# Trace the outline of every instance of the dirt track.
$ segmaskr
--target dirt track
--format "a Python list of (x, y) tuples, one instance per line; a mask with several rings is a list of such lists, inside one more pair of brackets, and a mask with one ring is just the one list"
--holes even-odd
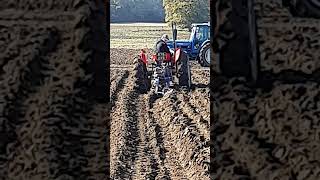
[(111, 179), (209, 179), (209, 125), (209, 71), (194, 71), (192, 75), (195, 88), (192, 92), (184, 92), (177, 89), (161, 98), (156, 98), (150, 93), (141, 95), (135, 85), (136, 78), (133, 69), (127, 68), (123, 69), (115, 68), (111, 68), (111, 101), (112, 101), (110, 142), (111, 146), (110, 156), (111, 160)]

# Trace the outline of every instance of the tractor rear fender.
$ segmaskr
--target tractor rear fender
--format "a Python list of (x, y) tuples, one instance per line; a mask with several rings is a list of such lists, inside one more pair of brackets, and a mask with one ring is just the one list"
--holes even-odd
[(181, 49), (179, 48), (177, 48), (175, 53), (174, 62), (177, 62), (179, 60), (181, 52)]
[(147, 57), (145, 53), (146, 53), (145, 50), (141, 49), (140, 54), (139, 53), (140, 58), (144, 64), (147, 64), (148, 62)]
[(201, 47), (207, 43), (211, 43), (210, 42), (209, 38), (208, 40), (204, 41), (201, 45), (200, 47)]

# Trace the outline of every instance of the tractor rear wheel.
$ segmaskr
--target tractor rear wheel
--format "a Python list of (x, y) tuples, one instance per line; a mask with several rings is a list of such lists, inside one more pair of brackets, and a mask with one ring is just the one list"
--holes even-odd
[(200, 60), (200, 64), (205, 67), (208, 67), (209, 66), (211, 62), (210, 53), (211, 53), (210, 50), (210, 42), (209, 42), (205, 44), (201, 47), (199, 55)]
[(147, 93), (151, 86), (151, 82), (149, 77), (148, 79), (148, 73), (146, 65), (145, 65), (141, 59), (137, 58), (135, 60), (135, 64), (134, 71), (136, 72), (135, 74), (136, 82), (136, 86), (138, 90), (142, 93)]
[(302, 17), (311, 17), (320, 18), (320, 0), (300, 0), (295, 3), (291, 4), (291, 9), (293, 14)]
[(187, 87), (189, 90), (191, 87), (191, 71), (189, 63), (189, 59), (187, 55), (187, 54), (182, 51), (181, 52), (178, 62), (177, 60), (177, 74), (178, 82), (180, 87)]
[(248, 3), (248, 19), (249, 33), (249, 37), (250, 51), (251, 49), (249, 56), (250, 61), (251, 79), (252, 84), (256, 84), (256, 83), (258, 79), (259, 68), (258, 55), (257, 39), (257, 35), (256, 18), (253, 5), (253, 0), (249, 0)]
[(306, 8), (307, 10), (307, 14), (313, 17), (320, 18), (320, 0), (306, 0), (302, 1), (302, 2)]

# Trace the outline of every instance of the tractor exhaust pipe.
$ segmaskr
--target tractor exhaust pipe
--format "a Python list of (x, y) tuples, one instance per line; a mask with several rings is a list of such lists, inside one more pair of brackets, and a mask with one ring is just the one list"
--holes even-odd
[[(177, 49), (176, 45), (177, 33), (176, 23), (174, 22), (172, 22), (172, 26), (173, 40), (174, 54), (173, 55), (174, 61), (176, 58), (176, 47)], [(177, 65), (175, 71), (176, 73), (177, 71)]]
[(172, 22), (172, 26), (173, 40), (174, 50), (176, 50), (176, 44), (177, 34), (176, 23), (174, 22)]

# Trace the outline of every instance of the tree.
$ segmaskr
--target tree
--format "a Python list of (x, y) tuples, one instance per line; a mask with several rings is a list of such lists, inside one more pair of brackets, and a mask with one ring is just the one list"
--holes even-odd
[(163, 22), (164, 20), (164, 10), (162, 6), (162, 0), (112, 0), (110, 3), (110, 14), (111, 22)]
[(179, 25), (183, 27), (187, 27), (191, 25), (191, 23), (201, 22), (205, 22), (209, 21), (209, 0), (110, 0), (110, 14), (111, 22), (163, 22), (164, 20), (169, 23), (174, 21)]
[(209, 1), (207, 0), (164, 0), (163, 2), (163, 6), (165, 10), (165, 21), (169, 23), (174, 22), (176, 22), (178, 26), (183, 27), (191, 27), (189, 26), (193, 23), (200, 22), (205, 22), (209, 21)]

